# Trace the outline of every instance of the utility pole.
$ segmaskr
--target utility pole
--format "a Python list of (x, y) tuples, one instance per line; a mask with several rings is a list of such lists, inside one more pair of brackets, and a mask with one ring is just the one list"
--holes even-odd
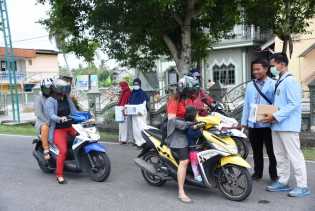
[(10, 28), (8, 12), (7, 7), (6, 0), (0, 0), (0, 26), (3, 33), (4, 40), (5, 46), (5, 63), (6, 71), (8, 72), (9, 76), (9, 85), (11, 100), (13, 117), (13, 121), (14, 121), (19, 123), (20, 121), (19, 100), (17, 87), (16, 72), (16, 66), (13, 48), (12, 45), (11, 35)]

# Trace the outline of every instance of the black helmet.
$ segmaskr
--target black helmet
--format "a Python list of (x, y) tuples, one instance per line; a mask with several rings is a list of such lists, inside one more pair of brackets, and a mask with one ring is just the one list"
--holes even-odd
[(40, 85), (41, 90), (42, 94), (46, 97), (49, 97), (51, 93), (53, 84), (53, 80), (52, 78), (48, 78), (43, 80), (42, 81)]
[(56, 79), (53, 84), (52, 88), (55, 93), (59, 94), (68, 95), (71, 91), (71, 87), (70, 83), (67, 82), (61, 79)]
[(179, 80), (177, 85), (177, 89), (179, 93), (184, 94), (188, 94), (188, 95), (193, 92), (196, 86), (199, 86), (199, 81), (193, 78), (194, 77), (187, 76), (185, 76)]

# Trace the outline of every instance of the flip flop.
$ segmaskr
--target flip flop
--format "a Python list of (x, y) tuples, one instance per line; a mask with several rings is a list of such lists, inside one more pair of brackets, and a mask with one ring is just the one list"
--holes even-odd
[(183, 203), (184, 203), (188, 204), (193, 203), (192, 199), (191, 199), (188, 197), (178, 197), (179, 200)]

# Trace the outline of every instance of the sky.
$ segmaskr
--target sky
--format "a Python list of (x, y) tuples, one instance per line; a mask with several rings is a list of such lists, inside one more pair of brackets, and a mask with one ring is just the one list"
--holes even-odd
[[(48, 33), (44, 26), (36, 22), (41, 19), (47, 17), (47, 12), (49, 8), (47, 5), (36, 4), (36, 0), (7, 0), (7, 5), (8, 9), (11, 32), (12, 41), (13, 47), (23, 48), (40, 49), (44, 49), (57, 50), (55, 43), (49, 40)], [(67, 58), (70, 68), (78, 67), (79, 64), (85, 65), (82, 59), (78, 59), (77, 57), (72, 54), (67, 54)], [(60, 66), (66, 66), (62, 55), (59, 55), (58, 60)], [(107, 65), (112, 68), (118, 65), (115, 63), (117, 62), (110, 60)], [(4, 46), (3, 38), (4, 37), (0, 36), (0, 45)], [(104, 54), (104, 59), (107, 60), (106, 56)]]

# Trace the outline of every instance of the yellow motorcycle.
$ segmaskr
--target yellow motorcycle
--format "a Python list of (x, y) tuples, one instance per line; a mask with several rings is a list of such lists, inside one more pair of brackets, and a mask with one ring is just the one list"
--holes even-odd
[[(250, 167), (249, 163), (238, 154), (238, 150), (234, 140), (225, 134), (221, 134), (220, 131), (216, 131), (214, 126), (220, 122), (220, 118), (213, 116), (197, 117), (199, 126), (203, 128), (203, 135), (194, 146), (190, 146), (193, 150), (198, 151), (197, 157), (202, 178), (202, 182), (199, 182), (194, 179), (191, 167), (187, 169), (186, 183), (192, 185), (209, 189), (212, 188), (218, 188), (227, 199), (235, 201), (243, 201), (249, 196), (252, 190), (252, 180), (248, 170)], [(179, 161), (176, 153), (172, 152), (170, 148), (166, 145), (162, 139), (162, 132), (156, 128), (149, 126), (142, 131), (142, 135), (146, 141), (142, 151), (135, 160), (136, 165), (140, 168), (144, 179), (150, 184), (156, 186), (163, 186), (167, 180), (176, 180), (177, 170)]]

